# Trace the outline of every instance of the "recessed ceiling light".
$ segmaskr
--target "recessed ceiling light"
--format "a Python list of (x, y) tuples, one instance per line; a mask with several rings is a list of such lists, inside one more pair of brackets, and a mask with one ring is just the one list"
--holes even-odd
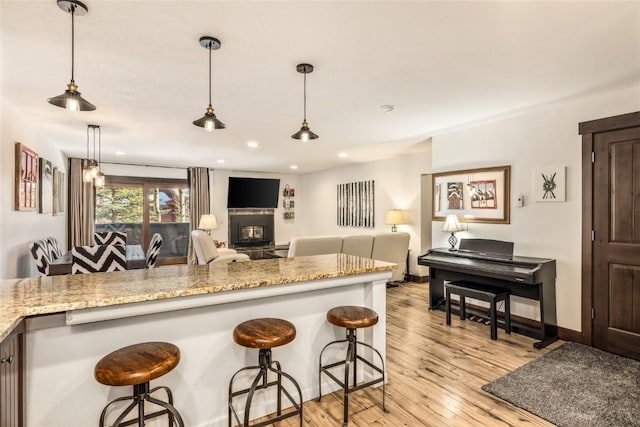
[(380, 106), (380, 109), (385, 113), (390, 113), (394, 111), (394, 105), (387, 104), (385, 105)]
[(340, 152), (339, 154), (338, 152), (338, 157), (343, 158), (345, 158), (349, 155), (345, 152)]
[(222, 164), (226, 163), (225, 162), (225, 160), (223, 159), (219, 159), (218, 158), (217, 163)]
[(124, 151), (116, 151), (115, 154), (116, 155), (122, 156), (126, 154)]
[(291, 169), (296, 170), (294, 169), (298, 169), (298, 166), (296, 165), (291, 165), (290, 168)]
[(247, 146), (251, 148), (257, 148), (259, 146), (258, 142), (253, 141), (249, 141), (248, 143), (247, 141)]

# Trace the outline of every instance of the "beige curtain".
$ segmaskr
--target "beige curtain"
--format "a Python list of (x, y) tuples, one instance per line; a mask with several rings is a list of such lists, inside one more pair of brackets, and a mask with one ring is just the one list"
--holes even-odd
[[(210, 213), (210, 199), (209, 176), (209, 169), (200, 167), (192, 167), (187, 170), (188, 174), (190, 206), (190, 229), (193, 230), (197, 229), (201, 215)], [(190, 264), (197, 264), (191, 237), (189, 239), (188, 260)]]
[(69, 233), (68, 237), (69, 248), (76, 246), (93, 245), (93, 239), (95, 216), (95, 190), (92, 183), (84, 183), (82, 179), (82, 170), (85, 164), (86, 160), (75, 158), (69, 158), (69, 186), (68, 209)]

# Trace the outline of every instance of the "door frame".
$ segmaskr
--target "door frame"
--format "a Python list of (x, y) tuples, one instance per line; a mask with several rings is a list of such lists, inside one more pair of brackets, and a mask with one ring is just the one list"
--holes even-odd
[[(116, 185), (136, 187), (140, 187), (143, 191), (143, 198), (145, 201), (143, 208), (143, 232), (144, 238), (143, 243), (143, 247), (145, 254), (149, 246), (151, 237), (150, 229), (150, 215), (149, 206), (147, 202), (148, 192), (151, 188), (155, 188), (159, 186), (165, 186), (169, 187), (173, 185), (178, 185), (182, 186), (186, 184), (188, 189), (188, 181), (184, 179), (135, 177), (111, 175), (106, 175), (106, 185)], [(158, 258), (157, 262), (157, 266), (179, 264), (186, 264), (188, 260), (188, 255), (184, 257), (178, 257)], [(193, 229), (190, 223), (190, 230)]]
[(593, 220), (593, 198), (594, 134), (620, 130), (628, 128), (640, 127), (640, 111), (631, 113), (583, 122), (579, 123), (579, 133), (582, 137), (582, 250), (582, 261), (581, 276), (582, 290), (581, 313), (581, 338), (583, 344), (592, 345), (593, 333), (592, 317), (593, 303), (593, 247), (592, 242)]

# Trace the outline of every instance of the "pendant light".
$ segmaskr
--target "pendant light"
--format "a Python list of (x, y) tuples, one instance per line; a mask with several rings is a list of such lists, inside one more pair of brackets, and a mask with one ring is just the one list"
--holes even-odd
[[(83, 182), (89, 183), (93, 182), (96, 187), (102, 187), (105, 183), (105, 177), (100, 168), (99, 163), (96, 159), (96, 130), (98, 134), (98, 154), (100, 162), (101, 160), (101, 129), (99, 125), (88, 124), (87, 127), (87, 163), (83, 170)], [(93, 157), (90, 158), (89, 148), (90, 144), (90, 131), (93, 131)]]
[(50, 104), (73, 111), (92, 111), (97, 108), (92, 104), (82, 97), (74, 80), (74, 32), (75, 34), (74, 18), (76, 15), (83, 16), (88, 13), (88, 7), (78, 0), (57, 0), (57, 5), (64, 11), (71, 14), (72, 30), (71, 59), (71, 80), (63, 94), (47, 99)]
[(220, 48), (221, 44), (219, 40), (210, 36), (203, 36), (198, 40), (201, 46), (209, 50), (209, 104), (203, 117), (192, 122), (195, 126), (203, 127), (206, 131), (210, 132), (214, 129), (225, 129), (226, 125), (215, 117), (216, 116), (212, 107), (211, 96), (211, 52)]
[(304, 73), (304, 115), (302, 125), (300, 130), (291, 136), (293, 139), (302, 140), (303, 143), (313, 139), (317, 139), (318, 135), (314, 133), (309, 129), (308, 124), (306, 120), (306, 74), (313, 72), (314, 68), (312, 65), (303, 63), (297, 65), (296, 70), (300, 73)]

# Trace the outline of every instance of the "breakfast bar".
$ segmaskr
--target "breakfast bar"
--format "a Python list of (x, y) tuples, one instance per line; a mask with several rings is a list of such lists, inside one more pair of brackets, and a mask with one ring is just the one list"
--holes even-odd
[[(327, 311), (338, 305), (357, 305), (369, 307), (380, 315), (380, 323), (364, 331), (363, 339), (385, 355), (385, 311), (386, 283), (395, 264), (344, 254), (332, 254), (224, 264), (167, 266), (153, 269), (30, 279), (4, 280), (0, 288), (0, 338), (5, 339), (24, 319), (26, 327), (26, 426), (56, 425), (77, 426), (96, 425), (99, 414), (106, 403), (130, 392), (129, 387), (105, 387), (94, 380), (93, 369), (99, 359), (117, 348), (146, 341), (168, 341), (181, 348), (181, 360), (177, 368), (161, 380), (173, 390), (175, 406), (189, 426), (221, 426), (227, 424), (227, 393), (230, 376), (241, 367), (255, 364), (257, 352), (233, 343), (232, 332), (237, 323), (256, 317), (280, 317), (296, 325), (297, 337), (288, 346), (274, 349), (274, 360), (279, 360), (299, 382), (305, 402), (318, 395), (318, 356), (325, 343), (343, 338), (344, 330), (331, 325), (326, 320)], [(274, 403), (265, 399), (252, 405), (252, 418), (273, 412)], [(325, 379), (322, 385), (323, 394), (336, 390), (337, 386)], [(366, 378), (368, 373), (360, 368), (359, 376)]]

